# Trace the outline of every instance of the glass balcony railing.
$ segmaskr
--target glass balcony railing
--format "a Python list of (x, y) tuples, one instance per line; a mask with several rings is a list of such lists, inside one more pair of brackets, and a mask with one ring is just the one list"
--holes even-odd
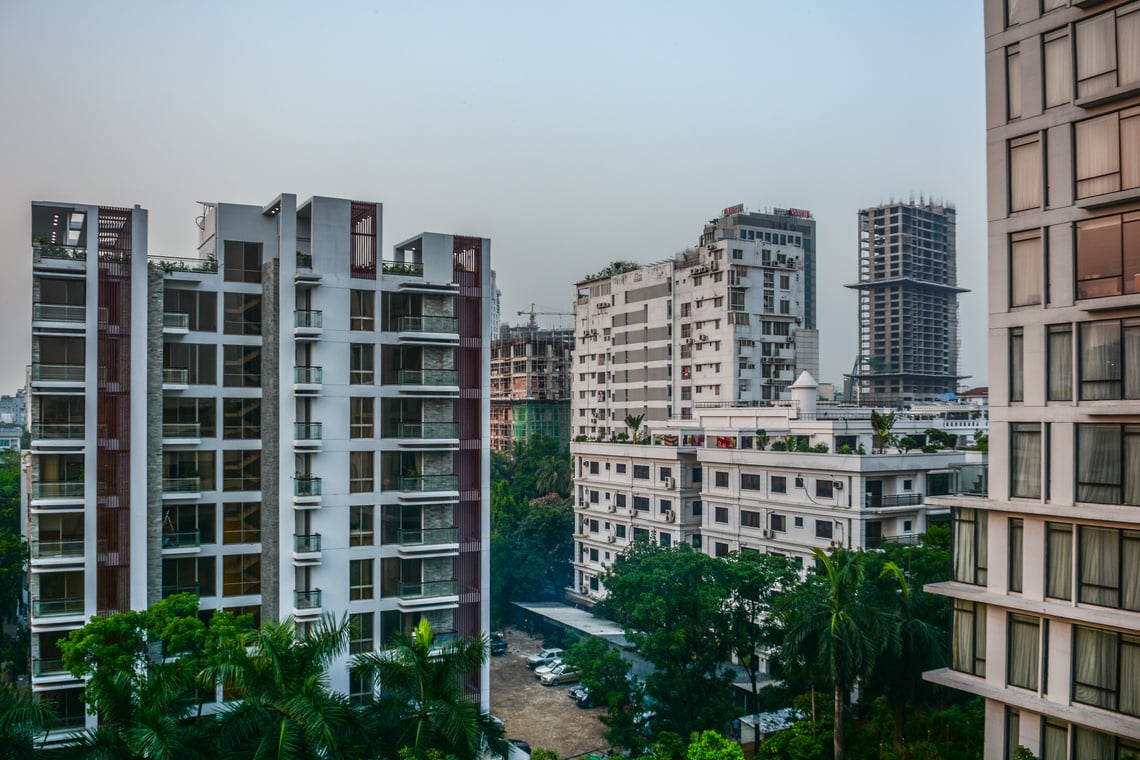
[(398, 384), (405, 385), (434, 386), (451, 386), (458, 385), (458, 371), (442, 369), (438, 370), (404, 369), (398, 371)]
[(458, 489), (458, 478), (454, 475), (413, 475), (400, 478), (400, 491), (414, 492), (454, 491)]
[(298, 475), (294, 479), (294, 492), (296, 496), (320, 496), (322, 492), (322, 478)]
[(294, 550), (299, 553), (317, 553), (321, 551), (321, 534), (294, 535)]
[(294, 382), (298, 384), (321, 384), (323, 376), (322, 367), (316, 366), (297, 366), (294, 371)]
[(69, 482), (32, 482), (32, 499), (67, 498), (82, 498), (84, 494), (84, 483), (80, 481), (73, 481)]
[(412, 529), (398, 531), (398, 543), (405, 546), (443, 544), (452, 544), (458, 542), (458, 527), (444, 527), (442, 528)]
[(30, 545), (31, 557), (35, 559), (50, 559), (77, 558), (83, 556), (85, 543), (83, 539), (75, 539), (71, 540), (33, 540)]
[(85, 366), (81, 364), (32, 364), (32, 381), (81, 382), (85, 380)]
[(36, 264), (41, 260), (76, 261), (84, 261), (88, 258), (86, 248), (39, 243), (41, 244), (33, 244), (33, 259)]
[(201, 425), (198, 423), (163, 423), (163, 438), (174, 439), (197, 439), (201, 437)]
[(189, 378), (189, 370), (180, 368), (163, 368), (163, 383), (174, 385), (187, 385)]
[(200, 597), (200, 586), (196, 584), (164, 584), (161, 588), (162, 598), (166, 598), (176, 594), (189, 593)]
[(457, 579), (421, 582), (399, 582), (398, 597), (405, 599), (417, 599), (457, 595)]
[(169, 493), (194, 493), (201, 490), (201, 481), (200, 477), (173, 477), (169, 478), (163, 478), (163, 491)]
[(36, 677), (42, 677), (68, 674), (62, 659), (37, 658), (32, 661), (32, 674)]
[(294, 424), (294, 440), (321, 440), (323, 423), (318, 422), (298, 422)]
[(86, 321), (86, 307), (82, 305), (37, 304), (33, 304), (33, 320), (44, 321), (82, 323)]
[(385, 259), (382, 263), (382, 270), (384, 274), (408, 276), (423, 276), (424, 272), (424, 268), (422, 263), (389, 261)]
[(458, 424), (454, 422), (400, 422), (398, 429), (398, 437), (413, 439), (447, 439), (458, 438)]
[(45, 617), (79, 615), (84, 614), (84, 598), (32, 600), (31, 606), (33, 617)]
[(952, 494), (984, 496), (988, 496), (988, 466), (984, 464), (967, 464), (951, 468), (950, 488)]
[(312, 590), (298, 590), (294, 592), (294, 608), (300, 610), (320, 609), (321, 605), (321, 589), (314, 589)]
[(323, 312), (319, 310), (294, 310), (294, 326), (300, 328), (323, 328)]
[(31, 439), (36, 440), (82, 440), (85, 436), (85, 423), (81, 422), (53, 423), (34, 423), (31, 427)]
[(400, 316), (396, 321), (396, 328), (398, 332), (432, 333), (439, 333), (454, 334), (458, 333), (458, 319), (454, 317), (438, 316), (409, 316)]
[(162, 536), (162, 545), (163, 549), (195, 548), (201, 545), (200, 531), (194, 530), (189, 531), (164, 532)]
[(163, 324), (164, 328), (185, 330), (189, 330), (189, 314), (172, 312), (165, 312), (163, 319)]

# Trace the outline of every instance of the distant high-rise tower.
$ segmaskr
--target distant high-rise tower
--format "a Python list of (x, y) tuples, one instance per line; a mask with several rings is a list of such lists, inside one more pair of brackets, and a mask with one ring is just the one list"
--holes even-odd
[(957, 286), (955, 230), (957, 214), (951, 205), (912, 201), (885, 205), (859, 211), (859, 280), (847, 286), (859, 292), (859, 352), (850, 378), (860, 404), (896, 406), (933, 399), (956, 390), (958, 378), (958, 339), (957, 294), (969, 291)]

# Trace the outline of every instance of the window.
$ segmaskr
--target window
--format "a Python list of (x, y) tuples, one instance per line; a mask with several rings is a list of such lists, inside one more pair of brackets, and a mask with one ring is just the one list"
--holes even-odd
[(714, 512), (714, 519), (716, 523), (727, 524), (729, 520), (728, 513), (728, 508), (724, 507), (715, 507)]
[(986, 676), (986, 605), (955, 599), (953, 604), (952, 669), (982, 677)]
[(261, 489), (261, 450), (228, 450), (223, 452), (223, 491), (256, 491)]
[(1040, 231), (1014, 233), (1010, 239), (1010, 307), (1037, 305), (1042, 304), (1044, 261), (1042, 237)]
[(626, 464), (622, 463), (618, 463), (614, 465), (616, 474), (624, 474), (627, 472), (627, 468)]
[(626, 538), (626, 526), (622, 524), (617, 524), (615, 527), (615, 534), (617, 538)]
[(649, 511), (650, 501), (648, 497), (633, 496), (633, 507), (635, 511)]
[(1018, 24), (1020, 20), (1020, 4), (1023, 0), (1005, 0), (1006, 26), (1009, 27)]
[(663, 515), (672, 510), (672, 500), (668, 499), (661, 499), (659, 502), (659, 514)]
[(626, 507), (626, 494), (622, 493), (617, 493), (614, 498), (615, 500), (615, 506), (620, 507)]
[(650, 469), (648, 465), (635, 465), (633, 467), (633, 479), (649, 480), (650, 476)]
[(672, 471), (670, 467), (661, 467), (659, 475), (659, 481), (663, 482), (672, 477)]
[(1077, 429), (1077, 501), (1112, 504), (1140, 505), (1140, 425), (1078, 424)]
[[(665, 548), (669, 548), (672, 542), (672, 538), (671, 534), (665, 532), (659, 533), (659, 542), (661, 547)], [(608, 552), (607, 555), (608, 558)]]
[[(1112, 735), (1097, 732), (1078, 725), (1073, 725), (1073, 751), (1072, 760), (1133, 760), (1140, 755), (1140, 743)], [(1065, 744), (1059, 744), (1059, 760), (1065, 760)], [(1054, 760), (1049, 757), (1044, 760)]]
[(370, 331), (375, 329), (375, 292), (368, 290), (354, 290), (350, 290), (350, 329), (354, 331)]
[(714, 542), (714, 556), (719, 557), (726, 557), (729, 553), (729, 547), (727, 543), (719, 542)]
[(1008, 617), (1008, 639), (1007, 684), (1037, 691), (1040, 669), (1040, 629), (1041, 623), (1039, 618), (1011, 613)]
[(350, 384), (359, 384), (370, 385), (374, 383), (375, 367), (375, 347), (371, 344), (352, 344), (350, 350), (351, 355), (350, 376)]
[(359, 600), (372, 599), (374, 592), (374, 583), (373, 578), (374, 560), (370, 559), (349, 560), (350, 600)]
[(1140, 636), (1124, 634), (1075, 625), (1073, 648), (1073, 701), (1131, 715), (1140, 716)]
[(714, 478), (715, 486), (719, 488), (728, 488), (729, 484), (729, 473), (726, 471), (716, 471), (714, 474)]
[(1077, 222), (1076, 259), (1077, 299), (1095, 298), (1140, 292), (1140, 257), (1135, 254), (1140, 248), (1140, 212), (1132, 212)]
[(594, 548), (590, 548), (588, 552), (588, 556), (590, 561), (595, 562), (599, 562), (599, 554), (598, 549)]
[[(162, 593), (164, 598), (176, 593), (192, 592), (201, 597), (217, 597), (215, 557), (165, 557), (162, 561)], [(71, 574), (59, 573), (41, 575), (41, 598), (56, 598), (44, 584), (49, 578), (63, 578)], [(82, 597), (82, 589), (77, 593)]]
[(1009, 579), (1008, 583), (1010, 592), (1021, 592), (1023, 588), (1022, 580), (1023, 564), (1023, 520), (1019, 518), (1010, 518), (1008, 523), (1009, 537)]
[(799, 528), (804, 528), (804, 517), (794, 517), (794, 527)]
[[(163, 547), (176, 546), (179, 537), (174, 534), (197, 533), (199, 544), (208, 545), (216, 543), (215, 504), (185, 504), (165, 507), (163, 519)], [(45, 515), (39, 518), (41, 540), (66, 540), (71, 537), (64, 535), (65, 524), (60, 521), (58, 531), (48, 532), (46, 521), (51, 518)], [(62, 515), (54, 519), (61, 521), (71, 519), (71, 515)], [(82, 516), (76, 514), (75, 518), (82, 526)]]
[(374, 436), (374, 397), (355, 397), (350, 399), (350, 437), (355, 439), (370, 438)]
[(228, 439), (240, 439), (244, 440), (259, 439), (261, 435), (261, 398), (244, 398), (240, 399), (228, 398), (223, 400), (223, 438)]
[(242, 293), (224, 293), (224, 333), (234, 335), (248, 335), (255, 336), (261, 334), (262, 311), (261, 304), (262, 298), (260, 294)]
[(1049, 719), (1043, 719), (1041, 760), (1067, 760), (1069, 741), (1067, 724), (1062, 723)]
[(600, 493), (596, 490), (591, 490), (589, 493), (589, 500), (591, 504), (598, 504), (600, 501)]
[(786, 532), (786, 519), (785, 515), (779, 514), (771, 514), (769, 518), (770, 525), (773, 532)]
[(1041, 207), (1043, 197), (1043, 171), (1041, 141), (1039, 135), (1033, 135), (1010, 141), (1009, 150), (1010, 175), (1009, 179), (1010, 193), (1010, 211), (1014, 212)]
[(261, 346), (246, 346), (224, 345), (223, 350), (223, 385), (229, 387), (248, 387), (255, 388), (261, 386)]
[(589, 463), (589, 473), (595, 475), (599, 474), (599, 463), (595, 461)]
[(1140, 611), (1140, 531), (1081, 526), (1079, 530), (1079, 601), (1094, 605)]
[(1140, 319), (1129, 319), (1081, 323), (1079, 330), (1080, 347), (1080, 400), (1140, 399)]
[[(163, 480), (184, 481), (196, 480), (197, 488), (190, 490), (207, 491), (216, 490), (215, 455), (214, 451), (164, 451), (163, 456)], [(164, 483), (164, 488), (168, 490), (172, 487), (183, 485), (188, 488), (193, 483)]]
[(743, 490), (761, 490), (761, 476), (757, 474), (741, 474), (740, 488)]
[(800, 476), (794, 477), (794, 484), (796, 488), (804, 488), (804, 478)]
[(828, 520), (815, 520), (815, 537), (822, 539), (831, 539), (833, 536), (833, 523)]
[(353, 613), (349, 615), (349, 628), (350, 632), (349, 645), (349, 655), (357, 654), (374, 650), (374, 623), (375, 613), (371, 612), (364, 613)]
[(1024, 498), (1041, 498), (1041, 424), (1016, 423), (1010, 425), (1011, 454), (1010, 475), (1010, 496)]
[(757, 528), (761, 528), (761, 516), (759, 512), (748, 510), (741, 510), (741, 527)]
[[(216, 401), (210, 398), (182, 398), (165, 396), (163, 400), (163, 437), (212, 438), (216, 436)], [(41, 414), (43, 421), (47, 422), (52, 409), (62, 409), (57, 416), (63, 420), (74, 421), (83, 417), (83, 397), (68, 397), (41, 397)], [(59, 405), (53, 404), (56, 400), (61, 401)]]
[(374, 457), (373, 452), (350, 452), (350, 493), (357, 493), (370, 492), (374, 490)]
[(191, 331), (216, 332), (217, 326), (216, 303), (216, 293), (210, 292), (198, 292), (186, 290), (178, 290), (167, 288), (164, 292), (164, 314), (182, 314), (187, 315), (187, 329)]
[(370, 546), (374, 544), (374, 505), (351, 505), (350, 510), (349, 546)]
[(223, 544), (243, 544), (260, 542), (261, 537), (260, 532), (261, 504), (256, 502), (223, 503)]
[(817, 479), (815, 482), (815, 494), (817, 498), (830, 499), (834, 497), (833, 488), (833, 482), (829, 480), (825, 480)]
[(1068, 31), (1064, 29), (1044, 35), (1044, 53), (1045, 107), (1050, 108), (1068, 103), (1072, 100), (1072, 53)]
[(1017, 45), (1007, 48), (1006, 57), (1007, 91), (1007, 110), (1009, 119), (1015, 119), (1021, 117), (1021, 71), (1019, 51)]
[(1047, 399), (1053, 401), (1071, 401), (1073, 389), (1072, 330), (1071, 325), (1054, 325), (1047, 328), (1047, 360), (1048, 364), (1047, 379)]
[(1014, 328), (1009, 331), (1009, 401), (1014, 402), (1024, 402), (1024, 333), (1022, 328)]
[(1046, 597), (1068, 600), (1072, 599), (1073, 541), (1072, 525), (1051, 522), (1046, 522)]
[(258, 243), (231, 241), (224, 241), (224, 281), (231, 282), (261, 283), (262, 244)]
[(260, 594), (261, 559), (259, 554), (223, 555), (223, 596), (238, 596), (256, 594)]
[(181, 381), (191, 385), (216, 385), (216, 344), (175, 343), (163, 343), (163, 370), (185, 370), (185, 379), (176, 376), (182, 372), (164, 373), (164, 378), (168, 375), (175, 375), (167, 381)]
[(1076, 24), (1076, 54), (1077, 98), (1091, 97), (1118, 87), (1140, 81), (1140, 57), (1135, 52), (1140, 49), (1140, 16), (1135, 5), (1104, 13)]
[(771, 492), (774, 493), (787, 494), (787, 480), (786, 476), (772, 476), (771, 481)]
[(1077, 198), (1085, 198), (1140, 187), (1140, 108), (1132, 108), (1080, 122), (1075, 125), (1075, 145)]
[(703, 471), (701, 467), (692, 467), (691, 478), (693, 485), (702, 483), (703, 479)]
[(985, 514), (972, 509), (954, 509), (952, 520), (953, 557), (954, 567), (953, 580), (974, 585), (986, 586), (988, 574), (988, 526)]
[(1005, 756), (1006, 760), (1017, 760), (1017, 749), (1020, 744), (1019, 740), (1020, 734), (1020, 712), (1017, 708), (1005, 707), (1005, 731), (1006, 743)]

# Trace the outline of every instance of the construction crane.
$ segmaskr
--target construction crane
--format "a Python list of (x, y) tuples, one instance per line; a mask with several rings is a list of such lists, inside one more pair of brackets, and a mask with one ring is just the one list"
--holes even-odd
[(529, 315), (528, 326), (531, 330), (537, 329), (537, 316), (573, 316), (573, 313), (550, 311), (536, 311), (536, 304), (532, 303), (529, 311), (524, 310), (516, 312), (520, 316)]

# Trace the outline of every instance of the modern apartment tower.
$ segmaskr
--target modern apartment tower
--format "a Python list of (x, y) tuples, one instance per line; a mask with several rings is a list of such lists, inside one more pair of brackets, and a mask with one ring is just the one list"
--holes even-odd
[(570, 374), (574, 336), (573, 329), (541, 328), (531, 325), (513, 327), (503, 326), (492, 343), (491, 360), (491, 449), (497, 451), (509, 451), (515, 443), (524, 443), (534, 435), (550, 437), (564, 446), (570, 434)]
[(1049, 0), (1039, 3), (985, 0), (989, 254), (990, 469), (988, 498), (953, 497), (954, 579), (935, 588), (953, 599), (953, 658), (949, 669), (929, 673), (928, 679), (985, 697), (986, 760), (1009, 758), (1020, 744), (1047, 760), (1117, 760), (1140, 756), (1140, 7), (1137, 3)]
[[(26, 511), (29, 538), (33, 690), (50, 694), (63, 716), (60, 729), (83, 728), (81, 685), (62, 670), (57, 642), (92, 616), (145, 607), (174, 592), (196, 592), (202, 608), (254, 613), (260, 621), (292, 616), (304, 627), (328, 611), (355, 623), (352, 653), (370, 650), (427, 617), (442, 638), (475, 636), (488, 628), (489, 332), (492, 298), (488, 239), (426, 233), (398, 244), (389, 258), (380, 258), (382, 207), (376, 203), (317, 197), (298, 205), (296, 196), (284, 193), (265, 205), (203, 204), (198, 257), (175, 260), (148, 255), (147, 210), (67, 203), (35, 203), (32, 207), (33, 288), (30, 451)], [(351, 683), (343, 659), (330, 669), (331, 685), (347, 693), (363, 693), (368, 684)], [(468, 689), (488, 705), (487, 670)]]
[(865, 405), (898, 407), (915, 402), (932, 401), (957, 390), (959, 349), (957, 295), (967, 291), (957, 286), (956, 244), (955, 240), (956, 210), (948, 204), (914, 200), (888, 204), (859, 211), (859, 281), (847, 286), (859, 292), (859, 352), (851, 375), (857, 402)]

